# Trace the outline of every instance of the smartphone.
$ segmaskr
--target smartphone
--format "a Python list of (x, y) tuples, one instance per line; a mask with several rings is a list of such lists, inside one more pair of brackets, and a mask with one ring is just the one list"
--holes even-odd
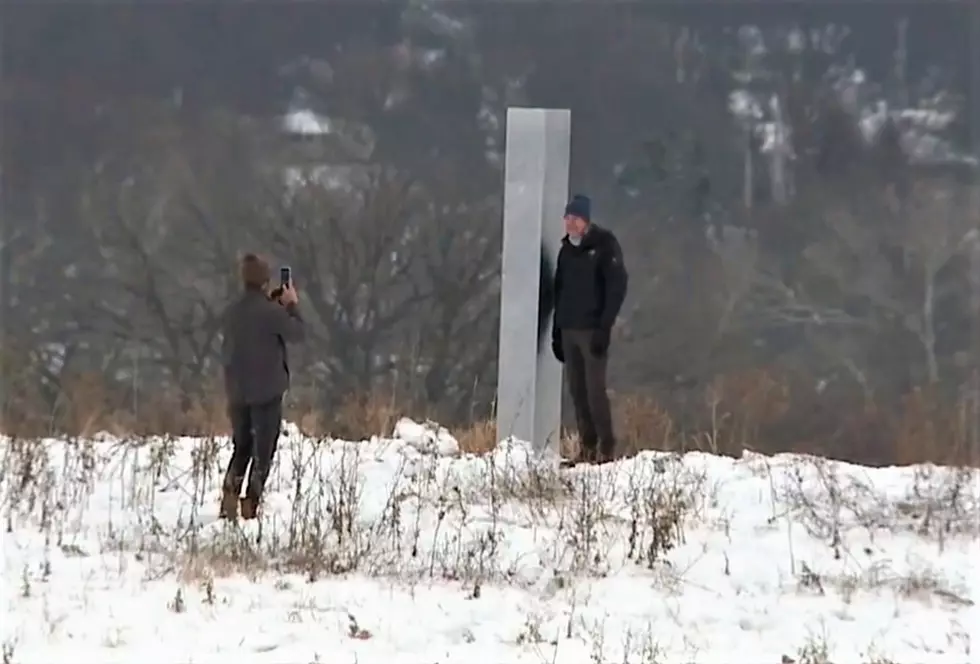
[(291, 268), (288, 266), (282, 266), (280, 269), (280, 286), (284, 288), (291, 283)]

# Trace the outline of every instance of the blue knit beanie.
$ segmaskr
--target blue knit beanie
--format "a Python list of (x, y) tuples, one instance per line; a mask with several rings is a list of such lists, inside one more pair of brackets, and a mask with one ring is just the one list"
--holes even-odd
[(591, 221), (591, 199), (585, 195), (575, 194), (565, 207), (565, 216), (572, 215), (580, 218), (588, 222)]

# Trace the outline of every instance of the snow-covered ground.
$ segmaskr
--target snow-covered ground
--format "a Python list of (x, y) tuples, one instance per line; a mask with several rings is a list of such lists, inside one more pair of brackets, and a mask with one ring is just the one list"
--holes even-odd
[(514, 664), (535, 662), (636, 664), (761, 662), (916, 664), (976, 662), (971, 637), (978, 627), (976, 554), (977, 474), (934, 467), (870, 469), (807, 457), (749, 455), (736, 460), (695, 453), (681, 457), (648, 452), (604, 467), (557, 471), (553, 459), (535, 459), (520, 442), (504, 442), (490, 457), (458, 456), (451, 438), (402, 421), (394, 438), (354, 442), (309, 440), (291, 428), (283, 440), (261, 521), (231, 524), (216, 521), (218, 490), (229, 442), (223, 439), (48, 441), (29, 443), (2, 439), (3, 609), (0, 625), (4, 664), (67, 662), (267, 663)]

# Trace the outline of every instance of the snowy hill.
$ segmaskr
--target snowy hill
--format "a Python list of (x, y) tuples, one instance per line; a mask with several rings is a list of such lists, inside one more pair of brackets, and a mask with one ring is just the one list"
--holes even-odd
[(965, 663), (976, 657), (970, 638), (980, 619), (974, 604), (979, 586), (967, 560), (976, 555), (977, 475), (935, 467), (870, 469), (808, 457), (748, 455), (736, 460), (695, 453), (679, 456), (650, 452), (600, 468), (557, 471), (554, 459), (535, 460), (519, 442), (504, 442), (490, 457), (460, 456), (449, 434), (402, 421), (394, 438), (355, 442), (309, 440), (292, 428), (282, 439), (264, 515), (258, 522), (232, 524), (216, 521), (219, 483), (229, 451), (227, 439), (119, 440), (22, 442), (0, 439), (3, 468), (3, 662), (13, 664), (52, 662), (335, 663), (696, 663), (769, 662)]

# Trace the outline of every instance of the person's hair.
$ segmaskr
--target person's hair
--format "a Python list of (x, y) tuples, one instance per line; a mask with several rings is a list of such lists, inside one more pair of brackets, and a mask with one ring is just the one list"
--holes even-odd
[(240, 269), (241, 279), (246, 290), (260, 290), (270, 281), (270, 271), (268, 262), (256, 254), (249, 253), (244, 255), (241, 261)]

